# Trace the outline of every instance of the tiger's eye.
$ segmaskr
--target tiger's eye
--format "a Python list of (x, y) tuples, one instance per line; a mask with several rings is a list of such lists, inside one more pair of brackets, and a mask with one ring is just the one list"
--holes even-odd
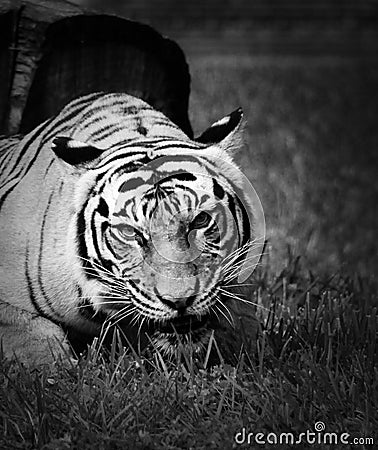
[(203, 211), (202, 211), (194, 218), (190, 225), (190, 229), (198, 229), (206, 227), (210, 222), (211, 218), (210, 215)]
[(133, 239), (135, 236), (135, 228), (129, 225), (124, 224), (122, 225), (118, 225), (116, 228), (117, 231), (120, 236), (121, 237), (125, 239)]
[(115, 227), (120, 240), (134, 240), (141, 246), (145, 246), (147, 245), (147, 241), (143, 233), (139, 230), (130, 225), (125, 224), (119, 225)]

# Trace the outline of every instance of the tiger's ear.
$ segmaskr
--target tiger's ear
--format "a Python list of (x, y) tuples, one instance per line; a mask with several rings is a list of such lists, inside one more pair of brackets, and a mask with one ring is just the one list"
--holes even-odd
[(57, 157), (72, 166), (79, 167), (91, 162), (97, 158), (102, 154), (104, 150), (98, 148), (76, 140), (70, 138), (64, 137), (56, 137), (52, 143), (52, 149)]
[(222, 147), (228, 148), (229, 147), (237, 147), (240, 145), (241, 137), (241, 130), (242, 126), (243, 112), (241, 108), (239, 108), (229, 115), (212, 124), (209, 128), (196, 139), (197, 142), (208, 144), (218, 144), (223, 143)]

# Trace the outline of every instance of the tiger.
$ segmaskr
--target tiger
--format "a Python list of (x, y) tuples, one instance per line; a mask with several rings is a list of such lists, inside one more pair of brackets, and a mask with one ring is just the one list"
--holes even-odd
[(262, 228), (257, 219), (259, 207), (249, 194), (233, 155), (242, 147), (243, 114), (241, 108), (211, 125), (198, 139), (192, 139), (162, 113), (141, 99), (125, 93), (96, 92), (74, 99), (55, 116), (42, 123), (24, 137), (16, 136), (0, 140), (0, 328), (6, 355), (17, 349), (44, 357), (48, 338), (55, 335), (60, 345), (67, 345), (77, 353), (108, 327), (118, 326), (128, 342), (141, 348), (151, 344), (168, 353), (175, 351), (179, 342), (188, 343), (202, 349), (222, 316), (228, 320), (227, 300), (238, 297), (226, 288), (232, 284), (243, 266), (249, 268), (259, 256), (257, 241), (261, 238)]

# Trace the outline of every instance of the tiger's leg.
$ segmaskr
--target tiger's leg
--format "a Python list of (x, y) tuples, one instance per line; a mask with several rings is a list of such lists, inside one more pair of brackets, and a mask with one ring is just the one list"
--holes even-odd
[(60, 355), (63, 359), (67, 359), (72, 354), (64, 332), (61, 327), (46, 319), (18, 309), (6, 304), (0, 302), (0, 356), (10, 359), (15, 357), (23, 363), (32, 366), (36, 366), (46, 364), (52, 364)]

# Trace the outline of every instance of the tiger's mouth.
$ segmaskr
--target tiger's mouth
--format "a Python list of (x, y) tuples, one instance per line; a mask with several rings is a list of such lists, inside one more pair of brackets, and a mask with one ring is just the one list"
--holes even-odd
[(187, 334), (200, 329), (204, 327), (210, 320), (210, 314), (206, 314), (199, 318), (193, 315), (187, 315), (176, 317), (162, 323), (155, 322), (154, 327), (154, 331), (166, 334)]

